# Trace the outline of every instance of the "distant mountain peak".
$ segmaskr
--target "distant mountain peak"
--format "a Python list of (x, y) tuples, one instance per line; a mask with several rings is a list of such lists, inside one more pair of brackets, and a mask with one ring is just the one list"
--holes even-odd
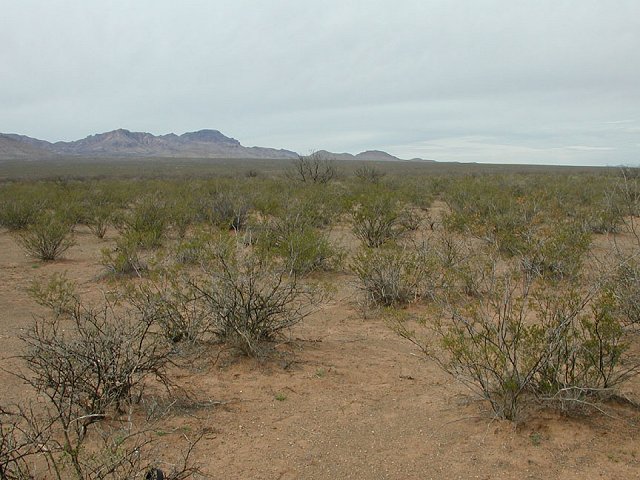
[(401, 159), (386, 152), (377, 150), (369, 150), (353, 155), (349, 153), (336, 153), (323, 150), (315, 151), (315, 155), (318, 155), (323, 158), (331, 160), (353, 160), (376, 161), (397, 161)]
[(359, 153), (355, 156), (358, 159), (374, 160), (387, 161), (396, 161), (400, 159), (386, 152), (378, 150), (368, 150), (363, 152)]
[(240, 146), (240, 142), (236, 139), (225, 136), (220, 131), (211, 129), (204, 129), (194, 132), (188, 132), (181, 135), (180, 134), (180, 138), (187, 140), (201, 142), (223, 143), (227, 144), (231, 144)]

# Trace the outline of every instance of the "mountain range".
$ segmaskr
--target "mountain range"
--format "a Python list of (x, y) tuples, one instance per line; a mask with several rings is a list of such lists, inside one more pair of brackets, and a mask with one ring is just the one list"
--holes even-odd
[(277, 159), (296, 158), (297, 154), (291, 151), (260, 147), (243, 147), (238, 140), (226, 136), (216, 130), (203, 130), (177, 135), (172, 133), (158, 136), (148, 133), (119, 129), (113, 131), (92, 135), (80, 140), (54, 143), (14, 134), (0, 134), (0, 158), (8, 159), (31, 158), (45, 158), (63, 156), (129, 158), (135, 157), (225, 158), (254, 158)]
[[(289, 150), (263, 147), (244, 147), (238, 140), (226, 136), (219, 131), (207, 129), (178, 135), (172, 133), (157, 136), (150, 133), (134, 132), (124, 129), (92, 135), (80, 140), (65, 142), (50, 142), (16, 134), (0, 134), (0, 160), (13, 160), (20, 159), (29, 160), (65, 157), (114, 158), (184, 158), (267, 159), (291, 159), (299, 157), (297, 153)], [(346, 153), (333, 153), (322, 150), (315, 153), (327, 159), (338, 160), (363, 160), (398, 161), (398, 158), (382, 151), (367, 151), (354, 155)]]

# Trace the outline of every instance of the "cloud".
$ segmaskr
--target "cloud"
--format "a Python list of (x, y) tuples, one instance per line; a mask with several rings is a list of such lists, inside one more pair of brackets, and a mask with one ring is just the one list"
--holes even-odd
[[(223, 2), (148, 0), (107, 2), (24, 0), (4, 5), (0, 26), (1, 87), (0, 92), (0, 131), (15, 131), (52, 140), (71, 139), (119, 127), (163, 133), (215, 127), (247, 144), (262, 144), (305, 151), (316, 148), (355, 152), (370, 148), (390, 148), (406, 153), (425, 142), (484, 137), (497, 139), (495, 143), (461, 144), (501, 161), (522, 161), (556, 153), (559, 161), (608, 162), (614, 153), (628, 160), (637, 155), (637, 113), (640, 109), (640, 63), (633, 61), (640, 46), (640, 2), (602, 2), (581, 0), (524, 2), (501, 0), (404, 0), (401, 4), (387, 0), (352, 1), (242, 0)], [(462, 155), (450, 142), (451, 151), (439, 149), (444, 159)], [(569, 150), (572, 145), (616, 150)]]

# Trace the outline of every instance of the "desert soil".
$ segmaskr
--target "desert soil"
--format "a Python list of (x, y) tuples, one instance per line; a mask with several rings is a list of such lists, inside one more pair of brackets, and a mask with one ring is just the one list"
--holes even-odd
[[(213, 352), (176, 371), (178, 381), (200, 406), (175, 408), (154, 427), (160, 454), (170, 457), (188, 439), (205, 432), (195, 451), (195, 459), (212, 479), (503, 479), (592, 478), (621, 479), (640, 478), (639, 411), (625, 405), (604, 405), (605, 412), (579, 416), (567, 416), (533, 407), (519, 424), (493, 419), (487, 403), (471, 396), (466, 388), (421, 357), (416, 348), (392, 332), (380, 315), (362, 316), (353, 277), (341, 273), (323, 277), (335, 286), (335, 294), (320, 310), (291, 332), (291, 341), (279, 347), (289, 354), (263, 361), (223, 356), (215, 365)], [(80, 228), (75, 244), (61, 261), (42, 263), (26, 257), (10, 233), (0, 230), (0, 339), (2, 346), (0, 404), (20, 401), (29, 396), (29, 388), (8, 372), (20, 368), (20, 360), (11, 358), (21, 352), (20, 334), (42, 310), (25, 292), (33, 279), (43, 279), (55, 272), (67, 272), (67, 276), (78, 283), (80, 293), (96, 297), (111, 286), (101, 277), (100, 249), (113, 244), (114, 234), (101, 241)], [(622, 393), (640, 400), (639, 381), (626, 384)]]

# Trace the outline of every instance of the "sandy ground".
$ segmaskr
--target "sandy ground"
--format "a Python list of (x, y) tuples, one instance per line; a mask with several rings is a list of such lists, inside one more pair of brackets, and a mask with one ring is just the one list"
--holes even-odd
[[(364, 318), (357, 305), (353, 278), (343, 273), (326, 276), (336, 287), (336, 294), (322, 309), (294, 329), (287, 347), (289, 356), (264, 362), (226, 358), (213, 365), (213, 353), (176, 372), (177, 381), (201, 402), (222, 402), (212, 407), (177, 410), (154, 426), (160, 453), (174, 453), (181, 438), (205, 432), (195, 451), (195, 459), (212, 479), (500, 479), (595, 478), (618, 479), (640, 478), (640, 411), (621, 405), (606, 405), (606, 414), (568, 417), (533, 407), (519, 424), (493, 419), (486, 403), (473, 398), (463, 386), (420, 357), (414, 346), (395, 335), (378, 316)], [(24, 292), (32, 280), (63, 271), (79, 284), (80, 293), (94, 295), (110, 286), (98, 277), (101, 271), (99, 250), (113, 242), (113, 234), (101, 241), (80, 229), (76, 245), (68, 251), (64, 260), (44, 264), (26, 257), (9, 233), (0, 231), (0, 340), (2, 344), (2, 367), (11, 371), (21, 363), (13, 357), (22, 347), (17, 335), (43, 310)], [(22, 400), (29, 392), (15, 376), (0, 370), (0, 404)], [(639, 381), (625, 385), (623, 392), (640, 399)]]

